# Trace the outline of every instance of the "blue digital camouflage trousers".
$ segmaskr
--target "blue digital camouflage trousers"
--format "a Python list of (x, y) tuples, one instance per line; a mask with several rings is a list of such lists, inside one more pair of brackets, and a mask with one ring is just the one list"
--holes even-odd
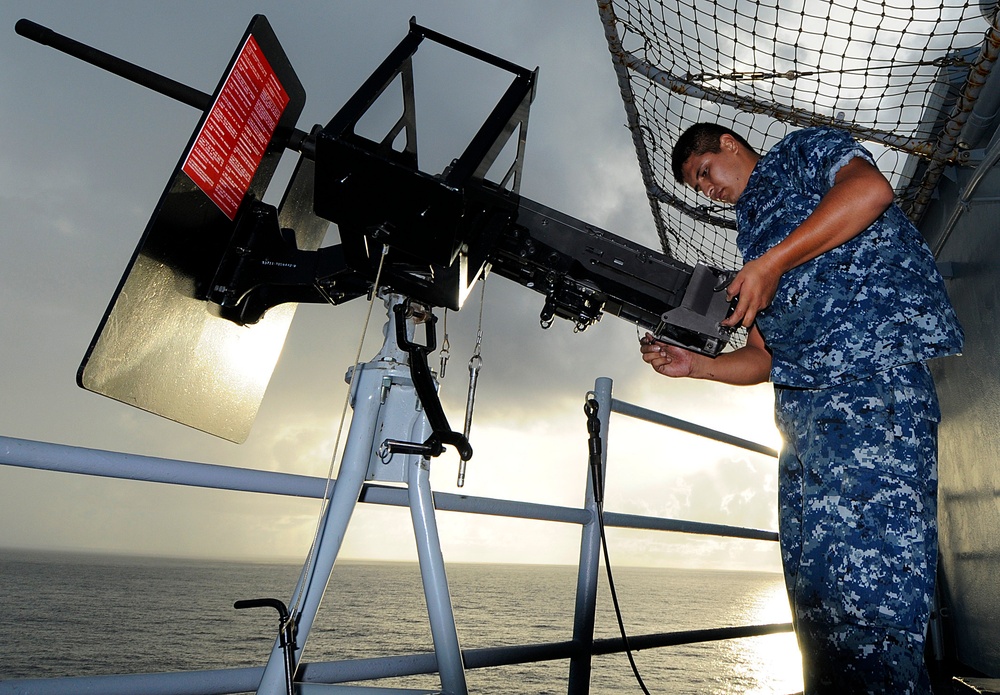
[(776, 388), (776, 418), (785, 443), (779, 461), (779, 531), (784, 573), (803, 661), (805, 695), (872, 693), (931, 693), (924, 659), (925, 634), (934, 592), (937, 551), (936, 499), (937, 483), (937, 426), (940, 416), (933, 381), (925, 364), (910, 364), (828, 389)]

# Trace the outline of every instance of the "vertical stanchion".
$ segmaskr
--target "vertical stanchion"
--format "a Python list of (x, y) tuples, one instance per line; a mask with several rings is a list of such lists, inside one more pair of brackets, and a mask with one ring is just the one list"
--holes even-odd
[[(572, 695), (588, 695), (590, 688), (591, 666), (592, 659), (591, 650), (593, 644), (601, 542), (599, 525), (597, 516), (599, 512), (589, 464), (587, 468), (587, 481), (584, 506), (591, 514), (592, 518), (582, 529), (574, 619), (573, 641), (576, 647), (576, 654), (571, 658), (567, 694)], [(598, 415), (606, 442), (611, 404), (612, 379), (603, 377), (596, 380), (594, 394), (598, 404)], [(605, 475), (607, 460), (606, 446), (601, 455), (601, 479)], [(581, 425), (581, 436), (587, 430)]]

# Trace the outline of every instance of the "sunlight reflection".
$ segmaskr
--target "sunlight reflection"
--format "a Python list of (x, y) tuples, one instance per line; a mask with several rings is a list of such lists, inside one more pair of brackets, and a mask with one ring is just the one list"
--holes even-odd
[[(738, 640), (733, 640), (728, 643), (732, 660), (741, 675), (738, 692), (748, 695), (788, 695), (802, 690), (801, 661), (800, 653), (793, 633), (789, 632)], [(780, 578), (775, 583), (763, 586), (754, 594), (748, 597), (743, 609), (744, 624), (790, 623), (791, 615), (783, 583)]]

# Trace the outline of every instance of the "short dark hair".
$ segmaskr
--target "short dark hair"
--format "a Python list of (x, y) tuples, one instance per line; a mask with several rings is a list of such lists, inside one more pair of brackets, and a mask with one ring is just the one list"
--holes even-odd
[(752, 153), (757, 154), (743, 137), (730, 129), (715, 123), (696, 123), (684, 131), (678, 139), (672, 151), (672, 168), (675, 179), (678, 183), (684, 183), (682, 169), (683, 165), (693, 156), (709, 153), (717, 153), (721, 151), (720, 139), (724, 135), (730, 135)]

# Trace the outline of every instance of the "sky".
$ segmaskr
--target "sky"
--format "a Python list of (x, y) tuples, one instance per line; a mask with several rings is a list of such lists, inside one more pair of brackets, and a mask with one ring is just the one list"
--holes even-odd
[[(14, 23), (24, 17), (200, 90), (212, 93), (253, 13), (266, 14), (308, 94), (299, 129), (327, 122), (406, 32), (409, 19), (526, 67), (540, 69), (537, 94), (531, 108), (521, 194), (654, 249), (658, 243), (595, 3), (577, 0), (257, 2), (62, 2), (5, 0), (0, 6), (0, 282), (0, 435), (162, 457), (326, 477), (348, 388), (343, 378), (357, 351), (367, 306), (363, 298), (341, 306), (300, 305), (250, 436), (239, 446), (81, 389), (75, 383), (76, 371), (155, 204), (200, 117), (198, 111), (14, 34)], [(485, 284), (482, 357), (465, 494), (577, 506), (583, 501), (588, 460), (583, 400), (597, 377), (612, 377), (616, 398), (777, 447), (769, 385), (743, 388), (658, 377), (640, 360), (636, 327), (610, 315), (582, 334), (560, 319), (547, 331), (538, 327), (542, 296), (495, 275)], [(319, 501), (195, 489), (0, 466), (0, 547), (300, 562), (305, 558), (319, 511)], [(610, 422), (607, 510), (775, 529), (775, 461), (617, 416)], [(445, 558), (450, 562), (577, 562), (580, 527), (441, 513), (438, 519)], [(614, 530), (609, 533), (612, 562), (631, 565), (779, 570), (776, 544)], [(359, 505), (340, 555), (344, 559), (407, 560), (416, 558), (407, 510)], [(446, 317), (451, 358), (440, 392), (446, 413), (457, 430), (464, 419), (468, 370), (479, 324), (479, 286), (462, 311)], [(437, 491), (456, 492), (457, 456), (450, 452), (432, 462), (432, 486)], [(379, 351), (384, 312), (378, 304), (364, 342), (363, 361)], [(265, 200), (276, 203), (294, 153), (288, 153)], [(426, 81), (430, 94), (450, 84), (447, 68)], [(444, 117), (427, 125), (431, 133), (451, 130)], [(449, 117), (464, 116), (461, 100)]]

